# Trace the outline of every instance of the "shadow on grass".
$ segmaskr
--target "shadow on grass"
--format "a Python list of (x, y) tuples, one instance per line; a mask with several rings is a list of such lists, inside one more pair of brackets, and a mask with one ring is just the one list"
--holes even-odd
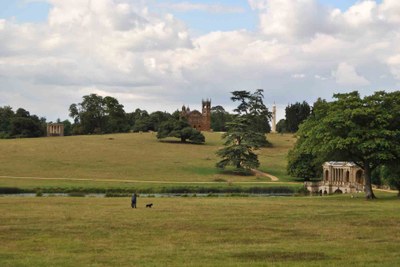
[(283, 261), (304, 261), (323, 260), (327, 260), (331, 258), (324, 253), (318, 252), (284, 252), (262, 251), (252, 251), (248, 252), (237, 253), (232, 256), (244, 261), (270, 261), (274, 262)]
[(224, 170), (220, 169), (219, 172), (219, 174), (224, 175), (242, 176), (256, 176), (250, 170), (238, 169), (239, 170), (234, 169), (230, 170)]
[(158, 140), (159, 142), (164, 143), (174, 144), (187, 145), (204, 145), (207, 143), (194, 143), (189, 141), (183, 142), (182, 142), (178, 140)]

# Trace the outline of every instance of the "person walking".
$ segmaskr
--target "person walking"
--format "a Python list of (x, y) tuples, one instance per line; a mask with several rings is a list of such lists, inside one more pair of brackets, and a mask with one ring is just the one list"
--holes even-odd
[(136, 201), (137, 203), (136, 195), (134, 192), (131, 199), (131, 206), (132, 208), (136, 208)]

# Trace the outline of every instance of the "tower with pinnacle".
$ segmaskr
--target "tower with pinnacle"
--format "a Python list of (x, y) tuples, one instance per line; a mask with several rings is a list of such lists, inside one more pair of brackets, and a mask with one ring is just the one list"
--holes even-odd
[(203, 98), (202, 103), (202, 112), (200, 113), (199, 111), (195, 110), (191, 111), (189, 107), (187, 107), (183, 106), (182, 109), (181, 114), (181, 118), (185, 118), (191, 126), (193, 128), (200, 131), (211, 131), (211, 99), (208, 99), (204, 100)]

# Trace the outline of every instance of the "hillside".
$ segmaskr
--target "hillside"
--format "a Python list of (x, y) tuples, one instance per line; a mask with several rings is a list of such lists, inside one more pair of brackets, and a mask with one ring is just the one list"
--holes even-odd
[[(233, 176), (222, 173), (214, 166), (218, 160), (215, 153), (222, 144), (221, 133), (206, 133), (206, 145), (181, 144), (172, 139), (161, 142), (157, 140), (154, 133), (130, 133), (125, 134), (78, 136), (51, 138), (0, 140), (0, 163), (0, 186), (19, 186), (31, 183), (43, 185), (68, 185), (79, 184), (83, 186), (100, 182), (120, 184), (129, 181), (136, 181), (152, 183), (203, 183), (219, 181), (236, 182), (252, 182), (269, 181), (269, 179), (252, 176)], [(295, 143), (292, 135), (282, 135), (272, 134), (267, 137), (274, 147), (258, 151), (261, 164), (260, 170), (276, 175), (284, 181), (289, 181), (285, 171), (287, 150)], [(24, 177), (27, 179), (16, 179), (12, 177)], [(28, 179), (32, 177), (47, 179)], [(56, 180), (47, 180), (50, 178), (57, 178)]]

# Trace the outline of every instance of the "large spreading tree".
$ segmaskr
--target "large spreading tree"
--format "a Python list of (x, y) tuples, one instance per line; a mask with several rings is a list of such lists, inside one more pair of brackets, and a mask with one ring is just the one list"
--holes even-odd
[(74, 119), (75, 133), (82, 134), (104, 133), (125, 132), (129, 130), (128, 121), (122, 104), (119, 103), (117, 99), (109, 96), (103, 97), (96, 94), (91, 94), (89, 95), (83, 96), (83, 102), (76, 104), (71, 104), (69, 109), (70, 113), (69, 115)]
[(320, 101), (319, 105), (314, 105), (313, 114), (300, 127), (298, 134), (299, 138), (292, 153), (300, 155), (308, 155), (312, 157), (311, 161), (333, 160), (352, 161), (364, 170), (366, 199), (371, 199), (375, 198), (372, 188), (371, 175), (375, 169), (386, 164), (400, 163), (400, 92), (387, 93), (381, 90), (372, 95), (361, 98), (358, 92), (334, 95), (335, 100), (331, 102)]
[(263, 89), (259, 89), (252, 93), (245, 91), (236, 91), (232, 92), (231, 100), (239, 103), (238, 107), (234, 110), (237, 113), (233, 116), (233, 120), (227, 124), (227, 132), (223, 135), (224, 143), (224, 148), (217, 151), (217, 155), (223, 159), (217, 163), (217, 167), (224, 168), (230, 164), (238, 169), (248, 169), (255, 168), (259, 166), (258, 156), (253, 151), (268, 144), (265, 134), (270, 130), (268, 121), (271, 117), (271, 114), (263, 103)]
[(193, 143), (200, 144), (205, 142), (205, 138), (203, 134), (199, 131), (191, 127), (188, 122), (182, 119), (176, 120), (178, 119), (170, 118), (169, 120), (161, 123), (158, 130), (157, 135), (157, 139), (163, 139), (169, 137), (179, 138), (182, 143), (189, 141)]

